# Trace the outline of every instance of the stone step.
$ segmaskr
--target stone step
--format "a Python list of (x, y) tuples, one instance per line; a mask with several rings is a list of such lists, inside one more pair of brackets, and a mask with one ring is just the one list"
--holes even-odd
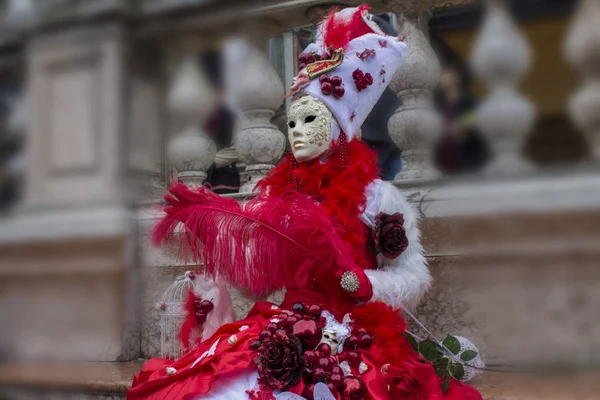
[(54, 399), (77, 400), (125, 400), (126, 394), (131, 385), (133, 375), (138, 372), (143, 364), (140, 360), (132, 362), (113, 362), (54, 364), (20, 363), (6, 363), (0, 364), (0, 398), (15, 400), (37, 400)]
[[(67, 365), (17, 364), (0, 364), (0, 398), (15, 400), (43, 399), (94, 400), (120, 400), (125, 398), (134, 374), (138, 372), (144, 362), (134, 362), (71, 364)], [(578, 400), (597, 399), (600, 388), (600, 371), (576, 372), (511, 372), (507, 370), (499, 370), (492, 372), (485, 372), (474, 379), (471, 383), (480, 390), (485, 400), (533, 400), (537, 399), (554, 400)]]

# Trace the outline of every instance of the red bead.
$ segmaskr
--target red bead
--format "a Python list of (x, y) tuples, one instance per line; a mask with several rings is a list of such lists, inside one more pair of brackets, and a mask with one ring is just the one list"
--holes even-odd
[(328, 381), (336, 386), (336, 387), (341, 388), (344, 384), (344, 379), (342, 374), (335, 373), (332, 373), (329, 378)]
[(270, 323), (266, 325), (265, 330), (267, 330), (273, 333), (276, 331), (277, 331), (278, 327), (277, 324), (273, 323)]
[(327, 376), (326, 371), (322, 368), (318, 367), (313, 370), (313, 380), (316, 382), (321, 382), (325, 381)]
[(329, 82), (331, 81), (329, 76), (328, 74), (324, 74), (319, 77), (319, 81), (320, 83)]
[(323, 356), (321, 352), (317, 350), (314, 351), (314, 352), (316, 356), (318, 359), (322, 357)]
[(194, 300), (194, 307), (198, 310), (200, 310), (201, 309), (202, 301), (201, 299), (198, 299)]
[(250, 343), (250, 347), (249, 345), (250, 350), (258, 350), (261, 344), (261, 342), (257, 340), (258, 341), (252, 341), (254, 342)]
[(332, 93), (333, 89), (333, 87), (331, 83), (329, 82), (325, 82), (321, 83), (321, 90), (323, 94), (328, 95)]
[(340, 86), (335, 86), (333, 90), (333, 96), (338, 99), (344, 96), (345, 92), (345, 91), (344, 87)]
[(165, 305), (164, 303), (160, 305), (160, 310), (162, 311), (166, 311), (167, 307), (166, 308), (166, 303)]
[(347, 360), (351, 365), (356, 366), (360, 363), (360, 354), (354, 351), (351, 351), (347, 353)]
[(344, 379), (344, 388), (342, 392), (342, 398), (344, 399), (348, 398), (349, 399), (363, 399), (366, 395), (366, 389), (364, 384), (358, 377), (349, 376)]
[(334, 365), (332, 368), (332, 372), (331, 370), (332, 375), (337, 374), (341, 375), (343, 377), (344, 374), (342, 369), (339, 365), (335, 364)]
[(199, 324), (203, 324), (206, 320), (207, 316), (206, 313), (205, 313), (201, 311), (197, 311), (195, 315), (196, 322)]
[(347, 339), (346, 340), (344, 344), (348, 348), (354, 350), (357, 348), (359, 341), (357, 337), (353, 335), (354, 336), (351, 336)]
[(332, 355), (331, 355), (328, 357), (330, 361), (332, 366), (338, 366), (338, 362), (336, 357)]
[(339, 362), (342, 362), (347, 360), (347, 352), (342, 352), (344, 353), (340, 353), (337, 355)]
[(260, 340), (264, 340), (272, 337), (273, 333), (267, 330), (262, 330), (259, 336)]
[(333, 86), (338, 86), (342, 84), (342, 78), (339, 76), (332, 76), (330, 80)]
[(188, 275), (188, 278), (192, 280), (195, 280), (196, 277), (194, 272), (192, 271), (190, 271)]
[(300, 63), (302, 64), (299, 64), (298, 68), (299, 70), (303, 70), (306, 66), (306, 64), (304, 63)]
[(365, 334), (360, 337), (359, 344), (361, 348), (366, 349), (370, 348), (373, 343), (373, 341), (372, 337), (368, 334)]
[(304, 314), (305, 310), (305, 308), (304, 304), (300, 303), (296, 303), (292, 306), (292, 310), (300, 314)]
[(287, 319), (284, 325), (283, 323), (283, 327), (284, 326), (291, 329), (296, 322), (298, 322), (299, 318), (293, 315), (290, 315)]
[(322, 333), (322, 329), (314, 320), (310, 319), (308, 320), (302, 319), (294, 323), (292, 327), (292, 334), (299, 338), (306, 348), (310, 349), (314, 349), (319, 343), (321, 339)]
[(280, 313), (282, 314), (279, 314), (275, 317), (281, 321), (288, 320), (286, 319), (290, 316), (289, 315), (285, 313)]
[(320, 358), (317, 363), (317, 366), (330, 373), (333, 366), (329, 358)]
[(322, 343), (318, 345), (317, 349), (322, 352), (323, 356), (328, 357), (332, 354), (331, 353), (332, 350), (329, 344), (325, 343)]
[(207, 313), (213, 310), (214, 306), (213, 302), (209, 300), (203, 300), (200, 305), (200, 308), (206, 313)]
[(312, 305), (308, 308), (308, 312), (311, 316), (315, 317), (319, 317), (322, 311), (321, 307), (318, 305)]
[(315, 59), (313, 55), (312, 54), (308, 54), (310, 55), (307, 55), (306, 59), (306, 63), (309, 64), (315, 62)]
[(307, 54), (305, 53), (300, 53), (298, 56), (298, 61), (305, 63), (306, 62)]
[(366, 329), (364, 328), (358, 328), (357, 332), (357, 336), (359, 337), (363, 337), (362, 336), (368, 333)]
[(288, 336), (285, 330), (280, 329), (275, 332), (274, 337), (280, 340), (287, 340), (288, 338)]
[(318, 358), (314, 351), (310, 350), (308, 350), (304, 352), (304, 357), (307, 362), (312, 363), (316, 362), (318, 359)]
[(303, 378), (306, 384), (312, 382), (313, 376), (312, 378), (313, 372), (312, 368), (305, 368), (303, 372)]
[(314, 400), (314, 389), (315, 385), (311, 383), (311, 384), (306, 385), (306, 386), (303, 392), (303, 396), (307, 399), (310, 400)]

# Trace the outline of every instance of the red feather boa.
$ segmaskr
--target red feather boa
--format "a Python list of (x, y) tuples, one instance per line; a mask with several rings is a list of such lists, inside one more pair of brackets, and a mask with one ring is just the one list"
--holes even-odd
[(376, 267), (376, 263), (371, 246), (369, 228), (357, 217), (364, 212), (366, 204), (365, 190), (368, 184), (378, 178), (376, 155), (365, 143), (359, 140), (351, 140), (347, 145), (347, 166), (341, 168), (339, 158), (339, 146), (332, 141), (332, 153), (327, 162), (314, 161), (299, 164), (291, 170), (292, 182), (289, 182), (290, 170), (293, 164), (294, 157), (290, 154), (257, 185), (257, 189), (269, 194), (277, 195), (296, 188), (295, 179), (300, 183), (300, 191), (318, 201), (328, 216), (338, 223), (341, 228), (340, 233), (342, 239), (351, 249), (351, 254), (356, 264), (364, 269), (371, 269)]

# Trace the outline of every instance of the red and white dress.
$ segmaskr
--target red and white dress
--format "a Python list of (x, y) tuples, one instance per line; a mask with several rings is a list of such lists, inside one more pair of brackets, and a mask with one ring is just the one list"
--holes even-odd
[[(241, 206), (233, 201), (219, 198), (204, 188), (192, 190), (180, 184), (172, 187), (167, 216), (154, 234), (166, 237), (182, 222), (188, 229), (188, 249), (206, 256), (226, 243), (217, 227), (232, 228), (229, 248), (205, 260), (208, 272), (252, 291), (265, 293), (281, 288), (286, 288), (285, 300), (280, 305), (264, 302), (256, 303), (245, 319), (224, 325), (178, 360), (150, 359), (134, 380), (127, 399), (272, 399), (282, 392), (291, 392), (310, 399), (315, 382), (325, 382), (336, 399), (481, 399), (481, 395), (471, 387), (452, 379), (445, 393), (432, 365), (415, 352), (403, 335), (406, 325), (398, 312), (401, 307), (413, 308), (430, 285), (430, 277), (420, 242), (415, 213), (397, 189), (377, 179), (376, 156), (361, 140), (340, 140), (327, 159), (298, 164), (290, 155), (259, 184), (261, 194), (249, 205)], [(332, 355), (325, 345), (315, 349), (327, 327), (336, 335), (341, 346), (339, 353)], [(309, 251), (318, 262), (300, 258), (298, 251)], [(389, 232), (397, 239), (397, 243), (389, 243)], [(241, 269), (236, 264), (240, 258), (246, 267)], [(252, 229), (243, 219), (255, 221)], [(271, 230), (278, 230), (283, 236), (271, 235)], [(198, 237), (206, 247), (196, 247)], [(253, 238), (244, 237), (251, 231)], [(260, 271), (250, 270), (261, 265)]]

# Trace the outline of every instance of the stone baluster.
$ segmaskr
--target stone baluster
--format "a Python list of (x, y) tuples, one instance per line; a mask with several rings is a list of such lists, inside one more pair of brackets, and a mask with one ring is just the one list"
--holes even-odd
[(569, 62), (580, 72), (583, 82), (578, 91), (574, 94), (569, 103), (570, 115), (576, 124), (587, 138), (591, 149), (591, 154), (597, 162), (600, 158), (600, 3), (596, 0), (580, 0), (579, 4), (565, 42), (565, 54)]
[(473, 50), (471, 63), (475, 74), (487, 84), (490, 93), (476, 111), (476, 125), (488, 141), (493, 152), (493, 158), (486, 168), (487, 173), (498, 174), (509, 174), (522, 172), (532, 167), (522, 156), (522, 148), (526, 136), (531, 129), (535, 120), (535, 109), (531, 102), (517, 91), (518, 84), (530, 65), (531, 54), (526, 41), (509, 12), (506, 0), (486, 0), (484, 21)]
[(399, 25), (399, 37), (405, 37), (408, 49), (403, 63), (392, 79), (390, 86), (402, 103), (388, 122), (388, 129), (391, 137), (402, 152), (402, 157), (405, 162), (403, 169), (397, 174), (396, 179), (406, 182), (424, 181), (436, 178), (438, 174), (432, 166), (431, 156), (433, 144), (441, 130), (441, 119), (433, 105), (433, 91), (439, 80), (441, 72), (439, 62), (429, 42), (427, 28), (427, 23), (431, 15), (430, 9), (431, 1), (412, 1), (412, 2), (389, 0), (387, 4), (390, 10), (397, 14)]
[(240, 192), (251, 192), (258, 181), (264, 177), (279, 161), (285, 149), (286, 137), (271, 121), (277, 109), (282, 105), (285, 93), (283, 84), (278, 74), (264, 51), (269, 33), (274, 31), (266, 21), (260, 30), (255, 22), (251, 25), (257, 29), (250, 29), (246, 27), (245, 32), (251, 32), (245, 47), (245, 53), (241, 71), (236, 80), (227, 84), (233, 85), (236, 100), (244, 114), (245, 119), (241, 123), (241, 127), (236, 138), (236, 150), (247, 167), (241, 175), (241, 183)]
[(179, 61), (168, 95), (168, 108), (172, 117), (177, 133), (169, 142), (167, 150), (168, 159), (177, 170), (178, 180), (188, 185), (195, 186), (201, 185), (207, 177), (207, 171), (212, 164), (216, 153), (216, 145), (211, 139), (207, 137), (202, 128), (216, 104), (216, 96), (207, 79), (200, 69), (197, 60), (198, 52), (192, 47), (184, 54), (177, 57)]

